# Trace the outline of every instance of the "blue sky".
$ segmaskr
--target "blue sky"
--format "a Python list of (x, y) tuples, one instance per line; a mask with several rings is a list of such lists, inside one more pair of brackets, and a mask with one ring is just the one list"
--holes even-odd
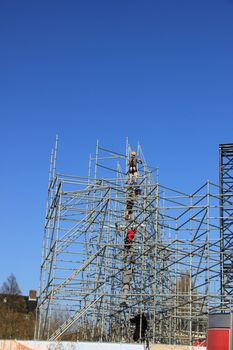
[(1, 0), (0, 6), (0, 99), (1, 199), (0, 203), (1, 221), (0, 285), (14, 272), (23, 293), (27, 293), (29, 289), (38, 287), (48, 173), (50, 152), (58, 132), (59, 138), (58, 169), (67, 173), (86, 174), (89, 153), (94, 151), (97, 138), (103, 146), (123, 151), (126, 135), (133, 147), (140, 141), (149, 164), (160, 167), (160, 183), (191, 193), (207, 179), (218, 182), (218, 144), (233, 141), (233, 0), (153, 0), (141, 1), (135, 0), (49, 1)]

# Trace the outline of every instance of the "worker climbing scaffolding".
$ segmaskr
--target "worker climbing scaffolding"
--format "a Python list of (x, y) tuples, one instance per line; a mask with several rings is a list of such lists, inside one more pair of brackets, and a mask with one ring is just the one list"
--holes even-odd
[(129, 171), (128, 169), (129, 179), (129, 183), (131, 186), (133, 181), (136, 186), (137, 184), (138, 174), (137, 163), (142, 164), (142, 160), (140, 158), (136, 157), (136, 152), (134, 151), (131, 152), (131, 157), (128, 161)]
[(140, 314), (142, 315), (139, 314), (134, 317), (130, 319), (130, 323), (135, 324), (135, 329), (133, 337), (133, 339), (136, 343), (140, 338), (140, 341), (144, 342), (145, 340), (145, 336), (148, 325), (147, 319), (144, 313)]
[(124, 259), (128, 259), (127, 258), (130, 253), (130, 259), (132, 262), (133, 254), (133, 241), (135, 234), (137, 231), (137, 230), (133, 225), (131, 228), (127, 230), (127, 234), (125, 238), (124, 251)]
[(120, 305), (123, 306), (128, 306), (126, 301), (127, 299), (128, 294), (130, 289), (130, 285), (132, 278), (133, 271), (131, 268), (124, 271), (123, 284), (121, 299), (121, 301)]
[(132, 221), (133, 217), (133, 213), (134, 199), (134, 193), (131, 191), (129, 194), (129, 195), (126, 202), (125, 221), (126, 220)]

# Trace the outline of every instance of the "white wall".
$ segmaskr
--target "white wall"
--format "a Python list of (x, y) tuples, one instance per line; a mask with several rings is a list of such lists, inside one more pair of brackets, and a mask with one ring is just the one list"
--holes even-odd
[(22, 341), (18, 340), (14, 341), (7, 340), (7, 341), (0, 340), (0, 350), (31, 350), (29, 349), (38, 350), (144, 350), (144, 346), (139, 344), (111, 343), (100, 343), (78, 342), (60, 342), (38, 341)]

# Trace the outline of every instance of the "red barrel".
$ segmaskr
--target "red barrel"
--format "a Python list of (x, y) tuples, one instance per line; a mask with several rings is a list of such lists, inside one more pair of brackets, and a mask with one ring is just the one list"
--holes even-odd
[(217, 313), (215, 314), (210, 314), (209, 316), (208, 329), (208, 334), (207, 349), (210, 350), (233, 350), (232, 347), (232, 340), (231, 342), (232, 334), (232, 313)]

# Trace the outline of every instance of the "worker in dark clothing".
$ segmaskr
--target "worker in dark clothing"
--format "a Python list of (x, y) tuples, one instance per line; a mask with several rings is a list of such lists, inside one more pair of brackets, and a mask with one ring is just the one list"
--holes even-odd
[(144, 313), (142, 313), (142, 315), (139, 314), (134, 317), (135, 318), (130, 319), (130, 323), (135, 324), (135, 330), (134, 332), (133, 339), (136, 343), (139, 339), (143, 342), (145, 341), (145, 335), (148, 325), (147, 319)]
[(121, 301), (120, 305), (123, 306), (127, 306), (127, 302), (126, 302), (128, 294), (130, 289), (130, 285), (132, 278), (133, 270), (131, 269), (129, 269), (125, 271), (124, 270), (123, 285), (121, 297)]
[(124, 252), (124, 257), (125, 259), (128, 255), (129, 252), (130, 254), (131, 259), (133, 255), (133, 248), (132, 244), (134, 237), (134, 236), (137, 231), (137, 229), (132, 227), (132, 228), (127, 230), (127, 234), (125, 239)]
[(134, 206), (133, 194), (131, 193), (128, 198), (126, 202), (126, 207), (125, 220), (130, 220), (132, 217), (131, 216), (133, 212), (133, 204)]
[(129, 182), (131, 186), (132, 184), (133, 176), (134, 178), (134, 184), (137, 184), (138, 172), (137, 165), (138, 163), (142, 164), (142, 160), (141, 159), (136, 157), (136, 152), (132, 151), (134, 152), (131, 152), (131, 157), (128, 162), (129, 168), (129, 172), (128, 170), (129, 176)]

